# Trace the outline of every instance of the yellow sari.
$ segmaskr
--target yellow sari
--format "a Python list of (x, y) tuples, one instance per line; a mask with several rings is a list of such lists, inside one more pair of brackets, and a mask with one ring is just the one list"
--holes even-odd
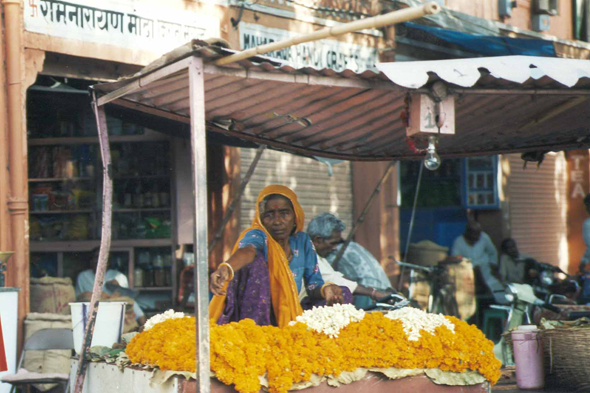
[[(298, 201), (295, 193), (287, 187), (279, 185), (271, 185), (264, 188), (259, 195), (256, 202), (256, 213), (251, 226), (242, 232), (234, 247), (233, 253), (239, 248), (240, 241), (248, 231), (255, 229), (262, 230), (266, 235), (268, 243), (268, 264), (272, 305), (278, 326), (284, 327), (302, 313), (302, 309), (299, 300), (297, 288), (293, 275), (289, 267), (289, 262), (282, 247), (275, 241), (262, 224), (259, 211), (261, 202), (269, 195), (276, 194), (286, 197), (291, 201), (294, 209), (297, 232), (303, 230), (305, 216), (303, 210)], [(215, 295), (209, 305), (209, 317), (217, 322), (225, 307), (226, 295)], [(228, 281), (223, 288), (227, 289)]]

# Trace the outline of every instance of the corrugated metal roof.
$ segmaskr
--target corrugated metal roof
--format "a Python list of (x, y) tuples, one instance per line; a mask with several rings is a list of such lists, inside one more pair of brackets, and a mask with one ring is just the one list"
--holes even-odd
[[(456, 135), (440, 137), (438, 151), (443, 157), (537, 150), (558, 150), (590, 146), (590, 112), (589, 108), (590, 80), (584, 64), (578, 63), (574, 69), (570, 59), (541, 59), (559, 62), (529, 72), (530, 77), (526, 78), (524, 64), (531, 59), (516, 56), (513, 68), (510, 58), (504, 58), (504, 63), (486, 58), (469, 59), (468, 63), (454, 63), (450, 66), (444, 61), (388, 64), (386, 74), (369, 71), (357, 74), (350, 70), (338, 72), (328, 69), (296, 68), (267, 62), (261, 56), (229, 66), (217, 67), (209, 61), (224, 54), (224, 50), (192, 46), (181, 57), (199, 56), (205, 58), (205, 111), (210, 130), (301, 154), (357, 160), (411, 159), (421, 157), (408, 147), (404, 125), (400, 117), (406, 95), (413, 90), (400, 85), (427, 86), (438, 80), (448, 80), (451, 93), (456, 93)], [(147, 71), (126, 80), (95, 86), (98, 92), (117, 99), (116, 90), (126, 93), (113, 102), (140, 110), (155, 112), (180, 121), (187, 121), (189, 117), (188, 69), (177, 59), (169, 57)], [(464, 78), (454, 76), (464, 71), (469, 73), (472, 87), (465, 87)], [(163, 71), (163, 67), (177, 70), (157, 80), (157, 73)], [(403, 71), (390, 71), (397, 66), (404, 67)], [(562, 83), (573, 85), (574, 89), (565, 88)], [(567, 74), (576, 72), (575, 79)]]

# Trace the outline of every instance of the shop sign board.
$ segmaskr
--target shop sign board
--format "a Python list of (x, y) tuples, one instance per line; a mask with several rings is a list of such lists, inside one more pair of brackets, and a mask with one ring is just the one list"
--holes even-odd
[(584, 221), (588, 216), (586, 210), (583, 200), (586, 195), (589, 191), (590, 183), (590, 162), (588, 150), (575, 150), (567, 152), (568, 186), (568, 194), (565, 202), (568, 206), (567, 221), (568, 230), (569, 264), (569, 273), (576, 273), (583, 254), (586, 248), (582, 234), (582, 228)]
[(53, 0), (29, 0), (24, 2), (24, 22), (26, 31), (52, 36), (110, 45), (162, 54), (194, 39), (219, 36), (219, 19), (169, 7), (151, 5), (131, 0), (73, 0), (69, 1)]
[[(378, 53), (377, 48), (334, 40), (325, 39), (318, 41), (308, 42), (266, 54), (265, 56), (275, 59), (285, 61), (296, 68), (311, 67), (318, 69), (329, 68), (339, 72), (348, 69), (358, 72), (362, 72), (366, 70), (376, 70), (375, 65), (378, 59)], [(240, 45), (243, 50), (266, 44), (283, 40), (300, 34), (300, 33), (248, 23), (240, 23)]]

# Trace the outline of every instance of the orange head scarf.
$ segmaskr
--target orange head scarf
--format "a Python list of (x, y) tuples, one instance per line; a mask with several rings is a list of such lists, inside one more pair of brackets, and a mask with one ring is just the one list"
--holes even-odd
[[(272, 237), (261, 222), (260, 205), (268, 195), (277, 194), (288, 198), (293, 206), (295, 217), (296, 228), (295, 232), (303, 230), (305, 217), (303, 210), (298, 201), (295, 193), (287, 187), (279, 185), (271, 185), (264, 188), (258, 196), (256, 203), (256, 213), (251, 226), (242, 232), (234, 247), (233, 253), (239, 248), (239, 243), (247, 232), (254, 229), (262, 230), (266, 234), (268, 249), (268, 262), (272, 306), (279, 327), (284, 327), (302, 313), (302, 309), (299, 300), (296, 283), (289, 267), (289, 262), (282, 247)], [(217, 321), (221, 315), (225, 306), (225, 296), (214, 296), (209, 306), (209, 315), (212, 320)]]

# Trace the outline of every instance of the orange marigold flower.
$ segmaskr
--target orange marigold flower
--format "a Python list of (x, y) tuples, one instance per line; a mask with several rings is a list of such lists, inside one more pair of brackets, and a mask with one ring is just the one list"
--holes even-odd
[[(312, 330), (301, 322), (283, 329), (269, 326), (257, 326), (251, 319), (219, 326), (211, 324), (211, 369), (219, 380), (228, 385), (235, 385), (236, 390), (242, 393), (257, 393), (261, 388), (259, 376), (267, 376), (270, 393), (288, 392), (293, 383), (308, 381), (312, 375), (338, 375), (343, 371), (353, 371), (360, 367), (399, 368), (439, 368), (445, 371), (461, 372), (471, 369), (480, 373), (493, 384), (499, 379), (501, 363), (493, 356), (493, 343), (487, 339), (479, 329), (453, 317), (447, 317), (455, 326), (455, 333), (444, 326), (439, 326), (432, 335), (422, 329), (420, 340), (410, 342), (404, 332), (401, 321), (386, 318), (380, 313), (370, 313), (361, 321), (350, 324), (341, 330), (338, 337), (332, 338)], [(127, 353), (132, 362), (158, 366), (161, 370), (195, 371), (195, 318), (183, 318), (167, 320), (135, 336), (127, 347)]]

